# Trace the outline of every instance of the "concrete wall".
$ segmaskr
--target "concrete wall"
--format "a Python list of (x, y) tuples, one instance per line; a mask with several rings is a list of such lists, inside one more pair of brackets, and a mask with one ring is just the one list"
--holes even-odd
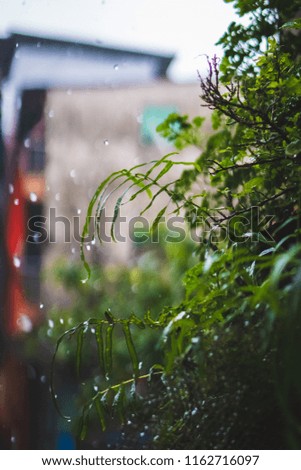
[[(162, 157), (166, 153), (174, 150), (171, 145), (159, 139), (153, 145), (145, 145), (141, 140), (141, 121), (144, 109), (149, 105), (174, 106), (180, 114), (187, 114), (192, 117), (209, 114), (206, 109), (202, 108), (199, 96), (200, 90), (198, 82), (188, 85), (176, 85), (164, 80), (150, 86), (119, 89), (93, 90), (72, 90), (48, 92), (47, 104), (45, 112), (46, 128), (46, 155), (47, 161), (45, 174), (48, 191), (46, 193), (46, 217), (50, 208), (56, 208), (56, 215), (68, 217), (71, 221), (75, 216), (80, 216), (80, 228), (83, 225), (88, 203), (99, 183), (107, 177), (111, 172)], [(127, 263), (131, 256), (131, 243), (106, 243), (100, 246), (98, 241), (95, 246), (91, 246), (87, 255), (105, 262)], [(45, 259), (48, 266), (55, 258), (65, 255), (79, 259), (79, 245), (74, 240), (70, 243), (63, 243), (64, 231), (62, 223), (56, 223), (56, 243), (48, 247)], [(138, 215), (143, 206), (143, 200), (137, 200), (123, 208), (122, 215), (129, 217)], [(191, 148), (180, 153), (180, 159), (195, 160), (200, 150)], [(148, 215), (151, 219), (163, 204), (163, 194), (157, 205)], [(211, 121), (207, 119), (204, 129), (209, 131)], [(124, 223), (125, 236), (128, 228)], [(178, 175), (182, 172), (178, 166)], [(174, 178), (177, 174), (167, 176)]]

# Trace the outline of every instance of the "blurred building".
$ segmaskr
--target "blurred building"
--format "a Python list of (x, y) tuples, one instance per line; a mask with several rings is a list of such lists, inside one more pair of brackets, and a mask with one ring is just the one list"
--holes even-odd
[[(59, 99), (59, 109), (63, 114), (72, 110), (63, 111), (64, 98), (70, 99), (74, 89), (79, 97), (82, 90), (83, 98), (88, 90), (109, 90), (116, 93), (121, 87), (144, 86), (164, 78), (168, 66), (172, 58), (140, 52), (14, 34), (0, 41), (1, 115), (0, 167), (1, 171), (0, 202), (1, 220), (0, 235), (1, 249), (0, 268), (1, 320), (0, 333), (1, 337), (0, 378), (0, 448), (54, 448), (44, 421), (48, 411), (43, 408), (46, 390), (41, 391), (41, 378), (35, 365), (27, 364), (22, 357), (22, 343), (25, 333), (30, 332), (41, 316), (40, 273), (43, 256), (43, 245), (28, 228), (28, 222), (34, 215), (43, 223), (47, 207), (51, 204), (52, 190), (47, 192), (48, 185), (47, 176), (64, 175), (65, 161), (74, 161), (70, 146), (67, 154), (55, 153), (56, 139), (60, 142), (60, 133), (66, 124), (63, 119), (60, 123), (55, 118), (56, 111), (51, 104)], [(69, 128), (75, 130), (76, 115), (68, 121)], [(50, 122), (56, 122), (58, 127), (52, 136)], [(60, 189), (69, 190), (64, 185), (63, 179), (59, 179)], [(121, 107), (118, 114), (128, 119)], [(83, 183), (86, 175), (81, 173)], [(90, 166), (89, 156), (85, 161)], [(60, 199), (55, 192), (55, 201)], [(93, 121), (97, 116), (89, 116)], [(110, 126), (106, 116), (104, 120)], [(30, 233), (33, 238), (28, 241)], [(53, 166), (58, 165), (54, 172)]]
[[(0, 330), (0, 448), (54, 448), (63, 439), (55, 432), (56, 416), (51, 405), (41, 357), (33, 364), (28, 364), (22, 355), (27, 333), (43, 320), (45, 310), (53, 305), (64, 306), (72, 301), (52, 283), (49, 275), (42, 281), (41, 273), (49, 273), (57, 260), (63, 257), (80, 263), (80, 236), (89, 202), (100, 182), (114, 171), (157, 159), (174, 149), (156, 133), (156, 126), (173, 111), (195, 117), (201, 113), (198, 82), (178, 85), (167, 81), (166, 72), (173, 57), (93, 45), (14, 34), (0, 41), (1, 117), (0, 152), (0, 287), (1, 305)], [(127, 221), (122, 228), (122, 234), (126, 239), (124, 243), (87, 243), (85, 250), (88, 259), (100, 263), (130, 263), (133, 252), (128, 230), (128, 221), (138, 215), (145, 201), (138, 199), (124, 208)], [(194, 160), (200, 149), (181, 151), (181, 159)], [(113, 205), (108, 203), (108, 215), (112, 215)], [(171, 177), (179, 177), (181, 167)], [(148, 214), (151, 219), (155, 213), (155, 209)], [(65, 395), (70, 394), (66, 385)]]

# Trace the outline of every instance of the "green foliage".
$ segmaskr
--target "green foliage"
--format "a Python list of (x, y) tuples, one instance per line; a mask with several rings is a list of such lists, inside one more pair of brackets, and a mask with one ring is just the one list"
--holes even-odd
[(166, 120), (157, 127), (157, 132), (161, 134), (162, 137), (173, 143), (175, 147), (179, 150), (181, 150), (188, 145), (193, 145), (200, 146), (202, 140), (199, 131), (205, 119), (201, 117), (195, 117), (190, 123), (188, 120), (188, 115), (183, 116), (173, 113), (168, 116)]
[[(175, 305), (182, 299), (184, 290), (181, 279), (184, 272), (196, 262), (193, 250), (193, 244), (187, 240), (180, 243), (167, 243), (168, 232), (159, 230), (158, 243), (141, 242), (138, 238), (134, 246), (135, 262), (130, 267), (114, 265), (94, 266), (91, 273), (90, 281), (83, 284), (84, 271), (81, 265), (61, 259), (52, 272), (58, 285), (63, 286), (68, 298), (73, 300), (64, 309), (53, 306), (48, 313), (48, 322), (40, 327), (38, 334), (39, 347), (51, 349), (60, 336), (52, 366), (52, 396), (61, 415), (65, 415), (60, 382), (63, 371), (68, 370), (71, 378), (78, 377), (77, 399), (74, 405), (85, 408), (85, 419), (80, 422), (74, 409), (72, 413), (72, 429), (82, 428), (82, 438), (97, 419), (104, 430), (110, 418), (109, 406), (105, 405), (105, 399), (111, 407), (116, 384), (125, 381), (130, 388), (134, 384), (130, 395), (126, 394), (123, 399), (132, 399), (135, 394), (135, 380), (128, 378), (134, 376), (140, 383), (146, 371), (152, 370), (152, 375), (158, 372), (159, 365), (154, 366), (153, 361), (162, 361), (162, 355), (158, 347), (160, 323), (164, 315), (158, 318), (166, 303)], [(103, 398), (100, 404), (98, 398), (94, 398), (91, 407), (85, 407), (85, 402), (96, 396)], [(110, 393), (96, 395), (98, 390), (106, 390), (109, 385), (113, 387)], [(32, 343), (37, 344), (37, 333), (33, 332)], [(100, 420), (101, 409), (104, 412)]]
[(268, 38), (279, 36), (282, 50), (289, 53), (294, 57), (298, 55), (301, 45), (301, 35), (296, 36), (293, 32), (288, 29), (283, 29), (289, 23), (289, 28), (299, 20), (294, 19), (300, 15), (300, 0), (254, 0), (250, 1), (238, 0), (224, 0), (228, 3), (232, 3), (239, 16), (245, 19), (244, 25), (233, 21), (229, 26), (227, 31), (218, 42), (224, 49), (224, 55), (221, 65), (221, 70), (223, 73), (223, 78), (227, 80), (234, 76), (245, 76), (246, 74), (253, 75), (257, 70), (254, 63), (254, 59), (265, 49)]
[[(224, 46), (225, 56), (220, 64), (216, 57), (208, 61), (208, 76), (200, 78), (202, 103), (211, 110), (214, 133), (210, 135), (196, 162), (184, 162), (175, 154), (170, 154), (157, 161), (116, 172), (98, 187), (89, 207), (83, 237), (87, 234), (88, 219), (95, 209), (98, 225), (107, 200), (122, 188), (123, 192), (116, 200), (112, 225), (112, 234), (121, 205), (145, 194), (150, 200), (143, 213), (164, 193), (168, 195), (172, 215), (184, 212), (198, 252), (199, 262), (187, 271), (184, 278), (185, 293), (176, 305), (168, 306), (168, 301), (155, 319), (147, 312), (139, 317), (141, 333), (156, 328), (160, 333), (161, 360), (154, 363), (145, 374), (139, 376), (139, 355), (131, 330), (138, 326), (136, 316), (109, 316), (96, 322), (106, 327), (106, 337), (101, 339), (98, 346), (101, 367), (111, 371), (112, 330), (121, 324), (132, 369), (131, 377), (117, 383), (112, 383), (88, 400), (84, 408), (82, 429), (86, 429), (87, 417), (95, 402), (102, 429), (106, 422), (104, 410), (115, 412), (124, 427), (123, 447), (203, 449), (208, 448), (301, 448), (300, 426), (301, 376), (298, 365), (300, 349), (300, 271), (301, 267), (300, 220), (301, 189), (300, 184), (301, 66), (297, 51), (301, 36), (290, 31), (291, 26), (298, 30), (299, 20), (294, 19), (300, 6), (298, 1), (233, 1), (240, 15), (251, 14), (254, 22), (247, 27), (232, 23), (220, 42)], [(158, 132), (180, 150), (191, 145), (199, 147), (202, 138), (199, 133), (203, 120), (172, 114), (158, 128)], [(174, 165), (188, 165), (177, 181), (166, 182), (165, 177)], [(64, 335), (77, 334), (77, 352), (82, 350), (82, 336), (77, 332), (86, 328), (82, 323)], [(137, 392), (139, 382), (147, 379), (151, 379), (142, 396)], [(167, 209), (164, 204), (154, 221), (153, 230)], [(261, 52), (262, 40), (266, 38), (266, 48)], [(104, 409), (99, 404), (106, 396)], [(143, 442), (136, 436), (147, 435)], [(127, 425), (127, 414), (133, 417)], [(134, 393), (128, 390), (134, 384)]]

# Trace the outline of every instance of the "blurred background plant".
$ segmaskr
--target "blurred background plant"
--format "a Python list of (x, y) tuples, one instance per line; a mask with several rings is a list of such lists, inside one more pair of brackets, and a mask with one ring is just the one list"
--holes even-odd
[[(65, 308), (53, 307), (48, 310), (47, 320), (28, 337), (26, 348), (28, 356), (36, 357), (37, 351), (49, 357), (52, 353), (58, 339), (65, 331), (85, 322), (90, 318), (98, 318), (117, 313), (119, 318), (128, 319), (133, 313), (141, 319), (148, 310), (152, 316), (157, 317), (165, 305), (178, 305), (184, 294), (183, 275), (186, 270), (196, 263), (195, 246), (189, 237), (178, 243), (167, 243), (168, 231), (161, 227), (157, 238), (159, 243), (151, 243), (150, 238), (146, 241), (141, 241), (138, 231), (134, 243), (134, 256), (130, 265), (111, 264), (102, 266), (94, 265), (90, 281), (86, 283), (81, 282), (85, 275), (82, 263), (76, 263), (63, 259), (56, 262), (51, 272), (44, 272), (45, 281), (51, 281), (64, 290), (69, 306)], [(73, 414), (74, 420), (71, 426), (74, 433), (78, 433), (80, 414), (76, 412), (76, 408), (80, 409), (91, 394), (106, 387), (108, 383), (100, 368), (98, 358), (98, 349), (95, 325), (88, 326), (85, 332), (86, 339), (81, 349), (80, 370), (80, 381), (76, 380), (78, 366), (77, 362), (78, 342), (73, 340), (62, 341), (56, 355), (55, 376), (57, 387), (56, 393), (62, 397), (62, 414), (66, 411)], [(162, 361), (162, 353), (159, 347), (159, 332), (155, 330), (143, 331), (136, 327), (131, 334), (140, 359), (139, 370), (141, 374), (149, 370), (153, 363)], [(114, 374), (111, 380), (117, 383), (128, 378), (132, 373), (122, 328), (114, 332), (113, 368)], [(99, 432), (99, 425), (94, 420), (95, 434), (100, 436), (101, 442), (104, 438)], [(67, 377), (71, 385), (68, 391), (64, 390), (64, 382)], [(114, 422), (112, 430), (119, 429)], [(66, 403), (66, 392), (70, 395)]]

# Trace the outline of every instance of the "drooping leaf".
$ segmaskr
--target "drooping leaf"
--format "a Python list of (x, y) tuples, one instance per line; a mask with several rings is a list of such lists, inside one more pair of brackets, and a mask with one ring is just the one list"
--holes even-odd
[(129, 321), (128, 321), (123, 324), (123, 331), (125, 338), (128, 351), (131, 359), (133, 370), (134, 377), (135, 376), (137, 376), (139, 371), (139, 363), (137, 354), (131, 333)]
[(106, 429), (106, 419), (104, 406), (100, 398), (97, 397), (94, 402), (97, 412), (98, 416), (102, 431), (105, 431)]
[(100, 367), (104, 375), (106, 374), (105, 364), (104, 355), (104, 349), (103, 330), (103, 323), (101, 322), (96, 326), (95, 331), (96, 343), (97, 341), (98, 356)]
[(110, 377), (112, 370), (112, 357), (113, 353), (112, 338), (113, 334), (114, 324), (111, 324), (107, 326), (106, 332), (105, 353), (105, 368), (107, 376)]
[(77, 335), (77, 340), (76, 359), (76, 368), (77, 374), (79, 377), (82, 358), (83, 341), (84, 335), (84, 330), (81, 326), (78, 330)]
[(114, 412), (118, 417), (121, 423), (123, 424), (125, 420), (125, 390), (123, 385), (121, 384), (119, 387), (117, 392), (113, 400), (113, 402), (112, 407)]

